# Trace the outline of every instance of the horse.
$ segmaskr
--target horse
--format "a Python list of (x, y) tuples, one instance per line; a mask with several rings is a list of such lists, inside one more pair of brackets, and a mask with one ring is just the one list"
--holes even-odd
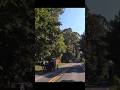
[(40, 63), (41, 68), (42, 66), (43, 71), (47, 70), (46, 69), (45, 64), (43, 61)]

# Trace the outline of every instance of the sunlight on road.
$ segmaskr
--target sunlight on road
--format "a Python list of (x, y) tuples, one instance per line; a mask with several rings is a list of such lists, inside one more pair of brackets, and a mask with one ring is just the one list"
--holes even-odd
[(85, 82), (85, 73), (83, 68), (84, 68), (82, 64), (80, 63), (68, 63), (61, 65), (61, 67), (59, 67), (59, 69), (52, 72), (47, 73), (45, 74), (39, 75), (35, 75), (35, 82), (60, 82), (65, 81), (80, 82)]

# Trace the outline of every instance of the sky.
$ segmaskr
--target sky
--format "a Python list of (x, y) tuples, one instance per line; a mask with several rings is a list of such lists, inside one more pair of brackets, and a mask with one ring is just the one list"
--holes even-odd
[(62, 26), (60, 26), (61, 30), (69, 28), (73, 28), (72, 29), (73, 32), (77, 32), (81, 35), (85, 30), (85, 8), (65, 8), (64, 13), (59, 17), (60, 21), (62, 24)]
[(91, 11), (92, 12), (97, 14), (101, 14), (103, 16), (109, 21), (114, 18), (114, 15), (118, 14), (118, 12), (120, 9), (120, 0), (86, 0), (86, 3), (88, 7)]

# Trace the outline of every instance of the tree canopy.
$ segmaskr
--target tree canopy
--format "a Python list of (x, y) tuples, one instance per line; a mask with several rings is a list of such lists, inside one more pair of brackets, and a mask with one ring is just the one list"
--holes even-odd
[(34, 0), (27, 2), (27, 0), (20, 1), (12, 0), (1, 0), (0, 3), (0, 42), (0, 82), (0, 87), (9, 88), (17, 87), (16, 86), (16, 84), (21, 83), (29, 83), (25, 86), (29, 87), (30, 84), (32, 84), (32, 78), (34, 63), (34, 43), (35, 39), (34, 28), (34, 9), (32, 9), (33, 7)]
[(59, 15), (63, 13), (63, 9), (61, 8), (56, 8), (58, 9), (52, 8), (35, 8), (35, 26), (36, 42), (36, 60), (37, 62), (41, 60), (45, 60), (52, 55), (53, 57), (57, 56), (54, 54), (59, 54), (65, 51), (64, 49), (65, 47), (64, 42), (64, 38), (63, 38), (59, 28), (59, 24), (60, 25), (62, 24), (60, 23), (58, 17), (59, 19)]
[(106, 40), (107, 34), (107, 33), (109, 30), (108, 26), (109, 26), (106, 20), (103, 16), (95, 14), (92, 14), (89, 10), (88, 8), (86, 12), (87, 13), (86, 20), (87, 20), (86, 24), (86, 28), (85, 33), (82, 37), (81, 42), (81, 50), (83, 51), (84, 59), (85, 57), (86, 67), (86, 79), (87, 83), (96, 83), (96, 84), (101, 82), (102, 80), (106, 80), (108, 76), (107, 69), (108, 68), (106, 64), (107, 64), (108, 60), (108, 56), (109, 54), (108, 49), (107, 49), (109, 45), (108, 44)]
[(119, 49), (120, 44), (118, 43), (120, 40), (120, 30), (119, 32), (120, 26), (120, 13), (117, 14), (119, 15), (115, 15), (114, 19), (109, 22), (103, 17), (103, 16), (91, 13), (89, 9), (87, 7), (86, 14), (86, 27), (85, 34), (82, 35), (80, 41), (80, 46), (83, 53), (84, 59), (85, 57), (86, 69), (86, 79), (87, 85), (91, 84), (92, 85), (96, 84), (98, 86), (105, 84), (106, 83), (103, 83), (105, 80), (107, 85), (119, 85), (120, 75), (120, 70), (117, 68), (120, 68), (119, 63), (120, 65), (120, 60), (119, 62), (120, 56), (119, 54), (120, 48)]
[(65, 39), (65, 43), (67, 47), (66, 50), (66, 54), (65, 52), (63, 58), (67, 60), (69, 63), (69, 60), (72, 60), (73, 61), (77, 59), (80, 59), (80, 48), (79, 43), (80, 45), (79, 40), (80, 42), (80, 37), (79, 33), (75, 32), (73, 32), (71, 28), (68, 28), (63, 30), (63, 34)]

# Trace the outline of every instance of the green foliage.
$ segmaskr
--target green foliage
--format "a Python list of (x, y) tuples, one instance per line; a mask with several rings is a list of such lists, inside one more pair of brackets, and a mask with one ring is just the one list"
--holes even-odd
[(66, 52), (66, 46), (64, 42), (64, 39), (63, 34), (59, 34), (57, 41), (55, 44), (55, 48), (54, 49), (56, 56), (60, 56), (61, 54)]
[[(86, 18), (87, 22), (86, 23), (86, 30), (84, 35), (82, 35), (80, 42), (81, 49), (83, 53), (83, 55), (86, 61), (86, 79), (87, 83), (91, 84), (96, 83), (100, 83), (100, 82), (108, 79), (110, 84), (114, 84), (112, 87), (111, 85), (112, 89), (110, 90), (119, 90), (120, 72), (119, 67), (120, 69), (120, 60), (119, 62), (120, 57), (119, 53), (120, 51), (120, 47), (119, 49), (120, 44), (117, 42), (120, 42), (120, 14), (119, 12), (117, 16), (116, 14), (113, 20), (112, 20), (108, 23), (105, 19), (105, 18), (100, 15), (98, 15), (90, 13), (89, 9), (87, 7), (86, 14), (87, 12)], [(109, 60), (113, 61), (113, 65), (112, 66), (113, 68), (109, 67)], [(114, 70), (112, 69), (114, 68)]]
[(108, 48), (108, 44), (106, 40), (108, 29), (108, 24), (104, 17), (100, 16), (102, 15), (91, 14), (87, 8), (88, 11), (85, 13), (87, 13), (86, 20), (87, 20), (86, 24), (86, 28), (85, 35), (82, 36), (81, 43), (81, 49), (83, 52), (84, 57), (86, 61), (85, 60), (86, 64), (86, 77), (87, 83), (92, 83), (90, 84), (100, 82), (103, 80), (106, 80), (106, 64), (108, 61), (108, 54), (109, 56)]
[[(0, 42), (0, 63), (0, 67), (2, 67), (2, 69), (0, 69), (0, 78), (1, 84), (0, 82), (0, 87), (9, 88), (13, 87), (17, 82), (18, 83), (30, 83), (32, 84), (31, 80), (32, 78), (34, 63), (34, 37), (34, 10), (32, 9), (33, 7), (34, 0), (27, 2), (27, 0), (20, 1), (14, 0), (1, 0), (0, 3)], [(27, 17), (27, 21), (26, 19)], [(13, 86), (12, 85), (13, 83)]]
[[(54, 58), (56, 55), (57, 54), (62, 53), (65, 51), (62, 49), (66, 49), (63, 47), (65, 46), (63, 40), (64, 40), (60, 34), (60, 30), (59, 28), (60, 22), (58, 20), (59, 15), (63, 13), (63, 9), (61, 8), (35, 8), (35, 27), (36, 43), (36, 60), (37, 62), (41, 60), (45, 60), (49, 57), (53, 56)], [(57, 44), (57, 48), (56, 46)]]
[(115, 67), (114, 71), (115, 69), (115, 73), (119, 78), (120, 76), (120, 70), (117, 68), (120, 68), (120, 64), (119, 66), (120, 63), (119, 58), (120, 60), (120, 55), (119, 54), (120, 50), (119, 46), (120, 48), (120, 42), (119, 44), (120, 40), (120, 11), (117, 16), (116, 14), (114, 18), (114, 19), (110, 21), (111, 28), (109, 33), (108, 34), (108, 42), (110, 45), (109, 49), (110, 55), (110, 59), (113, 60), (114, 64), (115, 62)]
[(38, 62), (40, 60), (46, 60), (48, 56), (49, 57), (50, 57), (54, 56), (53, 57), (61, 56), (63, 55), (61, 54), (66, 55), (62, 53), (64, 53), (69, 52), (67, 57), (69, 56), (70, 58), (70, 52), (72, 56), (73, 61), (76, 58), (74, 57), (79, 58), (79, 52), (79, 42), (78, 44), (80, 37), (79, 39), (79, 34), (76, 32), (72, 32), (72, 29), (68, 28), (70, 29), (63, 30), (62, 33), (59, 28), (60, 22), (58, 20), (59, 14), (60, 16), (63, 12), (63, 9), (61, 8), (35, 8), (35, 25), (36, 41), (36, 61)]
[(119, 85), (120, 87), (120, 69), (119, 71), (120, 65), (120, 60), (119, 62), (120, 56), (119, 54), (120, 50), (120, 42), (119, 44), (120, 40), (120, 11), (118, 14), (114, 16), (114, 19), (109, 22), (111, 23), (109, 23), (111, 27), (110, 26), (110, 30), (107, 36), (107, 40), (109, 44), (109, 49), (108, 47), (109, 53), (109, 58), (113, 61), (114, 65), (114, 71), (113, 76), (115, 77), (112, 77), (112, 81), (114, 82), (111, 82), (112, 86), (111, 85), (111, 90), (119, 90), (120, 89)]
[(74, 31), (73, 33), (71, 28), (67, 28), (69, 29), (65, 29), (64, 28), (63, 33), (65, 40), (65, 45), (67, 46), (66, 53), (63, 54), (63, 60), (68, 60), (68, 63), (70, 59), (71, 60), (73, 61), (77, 59), (80, 59), (80, 44), (79, 46), (80, 42), (79, 44), (80, 37), (79, 33), (75, 32)]

